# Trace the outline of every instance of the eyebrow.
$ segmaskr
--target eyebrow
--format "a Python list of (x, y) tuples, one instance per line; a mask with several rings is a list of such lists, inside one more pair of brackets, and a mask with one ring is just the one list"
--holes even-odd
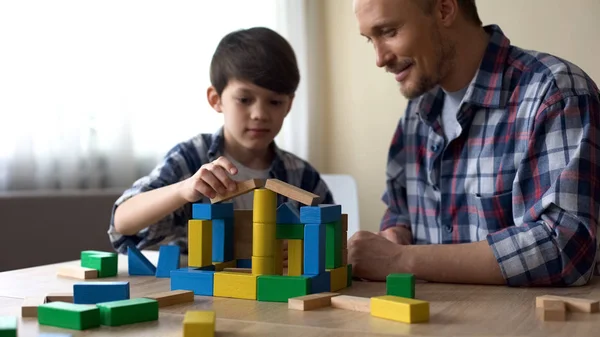
[[(369, 33), (376, 36), (377, 35), (381, 34), (382, 30), (385, 28), (392, 26), (399, 26), (400, 22), (396, 20), (390, 19), (383, 19), (385, 20), (381, 20), (371, 27)], [(367, 37), (367, 36), (361, 33), (362, 36)]]

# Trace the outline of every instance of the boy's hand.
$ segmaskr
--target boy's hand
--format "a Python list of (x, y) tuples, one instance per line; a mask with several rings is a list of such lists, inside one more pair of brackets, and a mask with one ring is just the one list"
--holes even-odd
[(385, 281), (387, 276), (392, 273), (399, 273), (404, 272), (402, 266), (402, 251), (404, 247), (389, 240), (380, 235), (366, 231), (359, 231), (350, 238), (348, 244), (348, 264), (352, 264), (353, 275), (360, 278), (376, 281)]
[(378, 234), (395, 243), (403, 245), (408, 245), (412, 244), (412, 234), (411, 230), (405, 227), (399, 226), (394, 226), (396, 227), (391, 227), (383, 231), (380, 231)]
[(213, 162), (203, 165), (194, 175), (183, 182), (181, 192), (183, 198), (189, 202), (195, 202), (205, 196), (209, 198), (215, 198), (218, 194), (222, 195), (228, 191), (232, 192), (236, 190), (237, 186), (236, 182), (228, 176), (228, 173), (233, 175), (237, 174), (237, 168), (226, 158), (221, 156)]

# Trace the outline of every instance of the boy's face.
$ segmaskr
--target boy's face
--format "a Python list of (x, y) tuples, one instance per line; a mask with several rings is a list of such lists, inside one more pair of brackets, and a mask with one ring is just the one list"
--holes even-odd
[(226, 137), (237, 145), (252, 151), (258, 151), (267, 149), (280, 130), (284, 120), (291, 107), (294, 95), (279, 94), (264, 88), (255, 85), (249, 82), (232, 79), (228, 83), (220, 97), (213, 87), (208, 88), (208, 101), (215, 110), (224, 114), (224, 126)]

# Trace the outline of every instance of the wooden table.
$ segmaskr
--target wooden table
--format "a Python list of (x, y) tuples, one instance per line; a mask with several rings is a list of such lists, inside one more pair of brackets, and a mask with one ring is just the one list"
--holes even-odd
[[(430, 302), (430, 322), (411, 325), (373, 317), (366, 313), (354, 312), (330, 308), (304, 312), (286, 309), (288, 304), (196, 296), (194, 303), (161, 308), (158, 321), (117, 327), (101, 327), (84, 331), (70, 330), (38, 325), (37, 320), (29, 318), (20, 319), (19, 336), (36, 336), (40, 332), (67, 332), (75, 336), (182, 336), (182, 324), (184, 313), (188, 310), (208, 309), (215, 310), (217, 315), (217, 336), (350, 336), (420, 335), (425, 336), (596, 336), (600, 330), (600, 314), (568, 313), (568, 322), (542, 322), (535, 317), (534, 300), (537, 295), (554, 294), (600, 299), (600, 283), (597, 277), (589, 286), (575, 288), (519, 288), (441, 284), (419, 282), (416, 286), (416, 297)], [(72, 292), (72, 284), (82, 281), (56, 277), (57, 264), (0, 273), (0, 315), (20, 315), (20, 304), (26, 296), (43, 296), (51, 292)], [(119, 260), (119, 277), (101, 280), (129, 280), (131, 285), (131, 297), (137, 297), (170, 289), (170, 280), (146, 276), (129, 277), (127, 273), (127, 257), (120, 255)], [(345, 294), (366, 297), (385, 295), (385, 283), (355, 282), (352, 287), (341, 292)], [(155, 252), (144, 252), (155, 264), (157, 259)], [(65, 263), (79, 265), (79, 260)]]

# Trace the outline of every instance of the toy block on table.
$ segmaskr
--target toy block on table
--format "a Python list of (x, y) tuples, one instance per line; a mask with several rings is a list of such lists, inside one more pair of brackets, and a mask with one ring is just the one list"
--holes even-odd
[(348, 232), (348, 216), (347, 214), (343, 214), (341, 215), (342, 245), (342, 254), (341, 252), (342, 265), (347, 265), (348, 263), (348, 254), (347, 247), (348, 235), (347, 230)]
[(303, 240), (288, 240), (288, 276), (301, 276), (304, 272), (303, 268), (304, 254), (304, 244)]
[(372, 297), (370, 302), (371, 306), (371, 315), (376, 317), (393, 320), (406, 323), (414, 323), (429, 322), (429, 302), (408, 298), (386, 295), (387, 296)]
[(344, 295), (340, 295), (331, 298), (331, 307), (341, 309), (360, 312), (371, 312), (371, 299), (367, 298), (352, 296)]
[(250, 274), (252, 273), (252, 269), (250, 268), (239, 268), (235, 267), (237, 268), (224, 268), (223, 271), (227, 272), (242, 273), (246, 273)]
[(318, 275), (308, 275), (304, 274), (303, 277), (310, 279), (310, 293), (312, 294), (316, 293), (331, 292), (331, 281), (329, 272), (324, 272)]
[(86, 251), (81, 251), (81, 267), (84, 267), (98, 270), (98, 278), (112, 277), (117, 275), (118, 267), (118, 257), (116, 253), (90, 250)]
[(253, 245), (252, 256), (263, 257), (275, 256), (276, 232), (276, 223), (254, 223), (253, 232)]
[(151, 294), (143, 297), (146, 298), (156, 300), (158, 303), (159, 308), (170, 306), (178, 304), (185, 303), (194, 302), (194, 292), (189, 290), (173, 290), (169, 291)]
[(415, 279), (413, 274), (399, 273), (389, 274), (386, 279), (386, 294), (400, 297), (411, 298), (415, 298)]
[(353, 272), (352, 271), (352, 264), (348, 264), (347, 267), (348, 268), (347, 273), (347, 287), (351, 287), (352, 285)]
[(212, 222), (213, 226), (212, 239), (212, 260), (218, 262), (224, 262), (234, 260), (234, 218), (227, 218), (225, 219), (213, 219)]
[(37, 317), (37, 312), (38, 306), (46, 303), (46, 298), (43, 296), (39, 296), (37, 297), (26, 297), (22, 303), (21, 306), (21, 317)]
[(45, 303), (58, 302), (74, 303), (74, 297), (73, 293), (48, 293), (45, 298)]
[(307, 311), (331, 306), (331, 298), (340, 295), (336, 293), (328, 293), (324, 293), (312, 294), (288, 299), (288, 309)]
[(234, 257), (236, 260), (243, 259), (249, 259), (252, 255), (253, 219), (252, 210), (234, 210)]
[(183, 337), (194, 337), (198, 336), (207, 337), (214, 337), (215, 331), (216, 315), (214, 311), (186, 311), (183, 322)]
[(276, 224), (303, 224), (300, 220), (300, 214), (299, 210), (294, 207), (290, 202), (286, 202), (277, 207), (276, 213)]
[(94, 279), (98, 278), (98, 270), (79, 266), (69, 265), (64, 266), (60, 266), (57, 272), (57, 276), (63, 277), (83, 280), (90, 279)]
[(536, 307), (541, 307), (543, 308), (546, 301), (560, 301), (564, 302), (568, 311), (575, 312), (594, 313), (599, 311), (600, 307), (600, 302), (596, 300), (581, 298), (563, 296), (549, 295), (544, 295), (536, 297)]
[(187, 290), (192, 291), (195, 295), (208, 296), (213, 296), (214, 286), (214, 279), (215, 271), (206, 271), (189, 268), (182, 268), (177, 270), (171, 271), (171, 290)]
[(277, 179), (267, 179), (266, 181), (265, 188), (270, 190), (278, 194), (280, 194), (305, 205), (314, 205), (318, 202), (319, 196), (313, 193), (306, 191), (295, 186)]
[(264, 257), (252, 256), (252, 274), (257, 275), (275, 275), (275, 261), (274, 257)]
[(17, 317), (11, 316), (0, 316), (0, 336), (3, 337), (17, 337), (18, 327), (18, 322)]
[(338, 291), (347, 287), (348, 279), (347, 274), (348, 270), (347, 266), (343, 266), (338, 268), (327, 270), (330, 274), (330, 291), (333, 292)]
[(259, 223), (264, 224), (276, 224), (277, 196), (275, 193), (270, 190), (261, 188), (254, 191), (253, 202), (253, 224)]
[(326, 234), (326, 228), (325, 224), (307, 224), (304, 229), (305, 231), (304, 238), (304, 273), (310, 275), (317, 275), (325, 272), (325, 266)]
[(193, 267), (203, 267), (212, 265), (212, 220), (188, 220), (188, 266)]
[(334, 269), (342, 266), (342, 239), (341, 224), (339, 220), (338, 221), (327, 223), (325, 224), (326, 228), (326, 254), (325, 269)]
[(103, 302), (122, 300), (130, 298), (130, 284), (126, 281), (119, 281), (115, 282), (95, 282), (77, 283), (73, 285), (74, 304), (95, 304)]
[(97, 306), (84, 305), (61, 302), (55, 302), (42, 305), (38, 307), (38, 323), (41, 325), (45, 325), (76, 330), (84, 330), (101, 326), (100, 325), (100, 312)]
[(275, 241), (274, 252), (274, 274), (277, 275), (283, 275), (283, 249), (282, 240), (277, 240)]
[(199, 203), (192, 203), (192, 219), (197, 220), (210, 220), (217, 219), (234, 218), (234, 204), (232, 203), (215, 204)]
[(299, 240), (304, 240), (304, 224), (279, 224), (279, 222), (276, 226), (276, 239)]
[(217, 271), (222, 271), (226, 268), (231, 268), (236, 267), (237, 263), (235, 260), (231, 260), (233, 261), (221, 262), (213, 262), (214, 270)]
[(256, 189), (264, 186), (264, 180), (260, 179), (252, 179), (240, 182), (237, 182), (237, 186), (236, 190), (232, 192), (228, 191), (223, 195), (217, 195), (214, 199), (210, 199), (212, 204), (216, 204), (222, 202), (230, 200), (236, 197), (249, 192)]
[(214, 274), (214, 292), (213, 296), (218, 297), (224, 297), (242, 299), (247, 299), (256, 300), (257, 292), (257, 275), (225, 272), (219, 272)]
[(97, 306), (100, 312), (100, 324), (107, 326), (118, 326), (138, 323), (158, 320), (159, 312), (159, 305), (157, 300), (145, 298), (134, 298), (132, 299), (98, 303)]
[(257, 278), (257, 301), (276, 302), (286, 302), (291, 298), (302, 296), (310, 294), (310, 278), (307, 278), (299, 276), (264, 275)]
[(339, 221), (341, 218), (341, 205), (329, 204), (323, 204), (316, 206), (306, 206), (300, 207), (300, 217), (301, 223), (308, 224), (321, 224)]
[(127, 247), (128, 261), (128, 274), (138, 276), (154, 276), (156, 272), (156, 268), (143, 254), (136, 246), (131, 245)]
[(156, 270), (156, 277), (161, 278), (170, 278), (170, 271), (179, 269), (180, 265), (180, 255), (181, 251), (179, 246), (171, 245), (161, 245), (159, 249), (159, 257)]
[(544, 307), (536, 307), (536, 314), (538, 318), (543, 321), (566, 321), (566, 306), (564, 302), (557, 300), (544, 300)]

